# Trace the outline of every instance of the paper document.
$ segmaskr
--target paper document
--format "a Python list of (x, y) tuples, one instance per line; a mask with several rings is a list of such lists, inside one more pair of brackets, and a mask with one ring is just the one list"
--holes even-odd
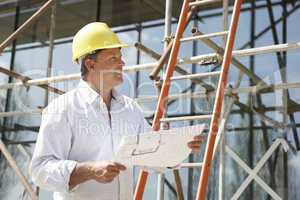
[(126, 136), (122, 137), (119, 149), (114, 159), (114, 161), (121, 163), (127, 166), (139, 166), (149, 168), (160, 168), (175, 167), (187, 158), (191, 151), (191, 150), (187, 145), (188, 142), (192, 140), (194, 136), (202, 134), (205, 127), (203, 123), (202, 125), (197, 125), (167, 130), (155, 131), (148, 132), (133, 136)]

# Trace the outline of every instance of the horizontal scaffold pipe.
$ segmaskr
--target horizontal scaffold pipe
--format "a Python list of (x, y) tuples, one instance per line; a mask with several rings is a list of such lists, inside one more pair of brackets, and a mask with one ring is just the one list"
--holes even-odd
[[(271, 92), (275, 90), (289, 89), (294, 88), (300, 88), (300, 82), (296, 83), (283, 83), (274, 85), (264, 86), (257, 85), (257, 86), (242, 87), (235, 89), (229, 88), (225, 90), (225, 93), (227, 93), (227, 95), (245, 93), (255, 93), (261, 91)], [(199, 91), (192, 93), (190, 92), (170, 95), (168, 96), (168, 100), (172, 100), (182, 98), (204, 98), (208, 97), (206, 91)], [(0, 117), (18, 116), (32, 114), (38, 114), (42, 113), (42, 109), (38, 109), (34, 110), (18, 111), (4, 112), (0, 112)], [(142, 96), (144, 97), (139, 97), (135, 99), (138, 103), (141, 103), (158, 100), (158, 96)], [(209, 95), (215, 95), (213, 94), (215, 93), (211, 94)]]
[[(283, 83), (274, 85), (262, 86), (258, 85), (256, 86), (242, 87), (234, 89), (230, 88), (225, 91), (227, 95), (234, 94), (248, 93), (265, 92), (273, 92), (274, 90), (289, 89), (296, 88), (300, 88), (300, 82), (296, 82), (298, 83)], [(207, 93), (203, 90), (204, 91), (198, 91), (191, 93), (191, 92), (175, 94), (171, 95), (168, 96), (168, 100), (172, 100), (182, 98), (205, 98), (207, 97)], [(158, 99), (158, 96), (154, 95), (152, 96), (145, 96), (137, 98), (136, 99), (138, 103), (153, 101)], [(209, 94), (214, 96), (214, 93)]]
[[(236, 50), (232, 52), (232, 55), (235, 57), (242, 57), (255, 55), (259, 55), (272, 53), (281, 52), (299, 49), (300, 47), (300, 42), (296, 42), (294, 43), (290, 43), (274, 45), (259, 47), (255, 48), (251, 48), (242, 50)], [(181, 59), (179, 60), (179, 64), (188, 64), (197, 63), (203, 60), (211, 59), (213, 57), (217, 57), (217, 53), (209, 53), (211, 54), (206, 54), (197, 56), (189, 57), (191, 58)]]
[[(233, 56), (240, 57), (254, 55), (272, 53), (285, 51), (299, 49), (300, 47), (300, 42), (295, 43), (291, 43), (274, 45), (240, 50), (233, 51)], [(20, 82), (5, 84), (0, 85), (0, 89), (9, 89), (17, 87), (26, 86), (40, 85), (65, 81), (72, 80), (76, 80), (80, 79), (80, 73), (74, 74), (57, 76), (53, 77), (37, 79)], [(197, 63), (212, 57), (218, 57), (217, 53), (212, 53), (210, 54), (201, 55), (179, 60), (177, 64), (188, 64)], [(141, 70), (151, 69), (157, 65), (157, 61), (152, 63), (150, 63), (128, 66), (124, 66), (124, 72), (133, 72)]]
[(0, 112), (0, 118), (5, 117), (20, 116), (25, 115), (29, 115), (40, 114), (42, 113), (42, 109), (34, 109), (34, 110), (18, 111), (2, 112)]
[[(272, 53), (276, 52), (292, 50), (300, 48), (300, 42), (296, 42), (298, 43), (291, 43), (275, 45), (261, 47), (242, 50), (239, 50), (233, 51), (233, 55), (237, 57), (248, 56), (252, 55)], [(39, 85), (60, 82), (70, 80), (76, 80), (80, 79), (80, 74), (78, 73), (79, 74), (74, 74), (58, 76), (54, 77), (46, 78), (31, 80), (24, 82), (19, 82), (7, 84), (0, 85), (0, 89), (8, 89), (16, 87), (24, 86)], [(185, 64), (196, 63), (211, 57), (215, 57), (219, 56), (215, 53), (210, 53), (212, 54), (207, 54), (198, 56), (194, 56), (186, 59), (180, 59), (178, 63), (181, 64)], [(157, 62), (152, 62), (154, 63), (149, 63), (124, 67), (124, 72), (131, 72), (140, 70), (151, 69), (157, 65)]]

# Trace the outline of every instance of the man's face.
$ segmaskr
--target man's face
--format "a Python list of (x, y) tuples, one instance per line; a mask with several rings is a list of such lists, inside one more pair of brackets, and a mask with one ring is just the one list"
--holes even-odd
[(124, 65), (120, 48), (113, 48), (111, 49), (106, 49), (102, 50), (97, 54), (96, 59), (96, 60), (92, 62), (93, 69), (89, 71), (89, 75), (93, 77), (94, 81), (102, 87), (107, 88), (111, 88), (116, 86), (122, 83), (123, 81), (122, 69)]

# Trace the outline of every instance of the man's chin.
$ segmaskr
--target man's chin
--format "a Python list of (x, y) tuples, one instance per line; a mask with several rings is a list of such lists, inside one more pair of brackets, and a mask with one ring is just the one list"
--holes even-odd
[(118, 77), (116, 81), (115, 82), (115, 86), (118, 86), (122, 84), (123, 82), (123, 77)]

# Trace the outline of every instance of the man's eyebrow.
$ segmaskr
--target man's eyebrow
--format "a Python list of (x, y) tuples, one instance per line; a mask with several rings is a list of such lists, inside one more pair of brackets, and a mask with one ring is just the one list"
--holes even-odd
[(121, 52), (119, 53), (107, 52), (104, 54), (108, 54), (106, 55), (108, 58), (117, 57), (122, 57), (123, 55)]
[(114, 54), (111, 56), (116, 57), (122, 57), (122, 54)]
[(115, 57), (121, 57), (123, 55), (119, 54), (114, 54), (109, 56), (110, 58)]

